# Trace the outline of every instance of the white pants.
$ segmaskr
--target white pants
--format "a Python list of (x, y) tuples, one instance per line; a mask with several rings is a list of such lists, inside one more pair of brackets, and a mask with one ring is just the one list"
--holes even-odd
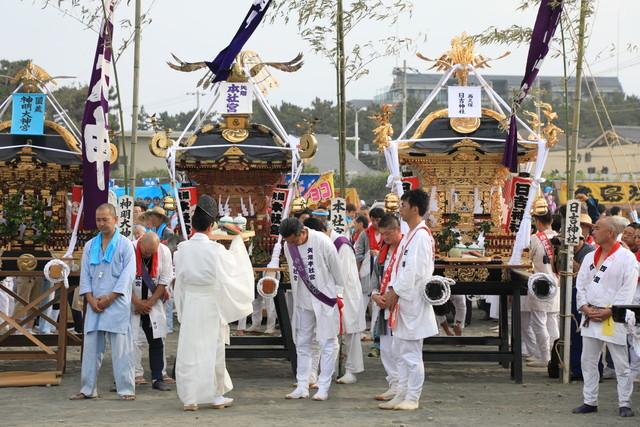
[[(299, 309), (297, 313), (296, 338), (297, 366), (297, 387), (302, 388), (308, 388), (310, 375), (312, 370), (313, 344), (316, 335), (317, 321), (315, 317), (315, 313), (311, 310)], [(335, 369), (338, 353), (338, 337), (333, 337), (318, 343), (320, 350), (320, 373), (318, 379), (319, 390), (328, 392)]]
[(627, 336), (628, 342), (630, 367), (631, 373), (631, 381), (635, 380), (636, 378), (640, 378), (640, 356), (636, 353), (632, 347), (633, 338), (632, 334)]
[(361, 340), (361, 333), (357, 332), (358, 333), (344, 334), (343, 338), (344, 352), (346, 353), (345, 372), (349, 372), (353, 374), (363, 372), (364, 368), (363, 356)]
[(266, 298), (259, 295), (253, 302), (253, 312), (251, 317), (252, 321), (252, 325), (260, 326), (262, 322), (263, 316), (262, 312), (265, 308), (267, 312), (267, 319), (266, 330), (270, 331), (275, 329), (276, 321), (276, 313), (275, 306), (273, 298)]
[(536, 340), (535, 336), (531, 327), (531, 311), (521, 311), (521, 330), (522, 350), (522, 354), (527, 355), (534, 356), (538, 357), (538, 352), (536, 346)]
[[(584, 380), (583, 391), (584, 403), (589, 405), (598, 406), (599, 375), (598, 364), (605, 342), (596, 338), (586, 337), (582, 337), (583, 343), (581, 359), (581, 366)], [(606, 343), (607, 348), (613, 360), (615, 367), (617, 382), (618, 401), (620, 407), (631, 407), (631, 396), (633, 389), (633, 381), (629, 366), (628, 350), (626, 345), (622, 345)]]
[[(530, 324), (536, 339), (537, 351), (535, 354), (540, 361), (547, 363), (550, 359), (550, 351), (552, 342), (550, 338), (552, 332), (556, 335), (558, 330), (557, 321), (557, 316), (555, 319), (555, 329), (553, 326), (554, 320), (548, 317), (552, 314), (542, 311), (530, 311)], [(553, 330), (553, 332), (549, 328), (549, 324)]]
[(101, 331), (93, 331), (84, 334), (82, 363), (81, 374), (81, 388), (80, 392), (87, 396), (93, 396), (97, 395), (97, 378), (102, 362), (105, 349), (105, 340), (109, 340), (112, 355), (113, 373), (115, 379), (117, 392), (120, 395), (135, 395), (134, 377), (133, 342), (130, 329), (126, 334), (120, 334)]
[(404, 400), (419, 401), (424, 382), (425, 374), (423, 360), (423, 340), (406, 340), (395, 336), (393, 339), (393, 354), (397, 362), (398, 382), (398, 389), (397, 396), (401, 396)]
[(390, 334), (380, 336), (380, 357), (384, 368), (386, 372), (386, 379), (390, 389), (397, 390), (398, 386), (398, 369), (397, 367), (398, 363), (393, 352), (393, 345), (394, 337)]
[(466, 295), (451, 295), (450, 299), (455, 308), (455, 322), (460, 324), (461, 328), (464, 328), (467, 310), (466, 299)]

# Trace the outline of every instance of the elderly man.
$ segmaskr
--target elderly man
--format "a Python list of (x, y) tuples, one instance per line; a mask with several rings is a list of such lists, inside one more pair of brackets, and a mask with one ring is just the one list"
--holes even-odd
[(113, 369), (116, 385), (116, 390), (123, 400), (135, 400), (133, 345), (130, 320), (131, 312), (131, 288), (134, 280), (136, 267), (134, 249), (131, 241), (120, 234), (116, 228), (117, 216), (115, 206), (108, 204), (101, 204), (96, 211), (96, 224), (100, 233), (85, 245), (81, 264), (80, 295), (84, 295), (87, 305), (84, 329), (83, 353), (81, 375), (81, 391), (70, 398), (74, 400), (97, 398), (97, 379), (105, 347), (105, 340), (109, 340), (112, 354)]
[(593, 231), (594, 238), (599, 247), (585, 256), (576, 280), (577, 296), (577, 305), (583, 314), (581, 329), (583, 345), (581, 363), (584, 381), (583, 392), (584, 404), (574, 409), (573, 413), (580, 414), (597, 412), (599, 380), (598, 362), (605, 344), (614, 362), (618, 388), (619, 414), (622, 418), (633, 416), (630, 400), (633, 388), (633, 380), (630, 372), (625, 325), (613, 322), (611, 305), (626, 305), (632, 303), (638, 280), (638, 268), (628, 268), (636, 265), (636, 257), (616, 240), (617, 233), (616, 225), (611, 217), (604, 217), (596, 222)]
[[(132, 296), (132, 328), (137, 331), (140, 327), (145, 334), (149, 349), (149, 359), (152, 376), (152, 388), (162, 391), (168, 391), (172, 389), (163, 381), (164, 355), (164, 339), (167, 334), (167, 322), (162, 299), (166, 289), (173, 279), (173, 271), (171, 253), (167, 246), (160, 243), (159, 238), (154, 232), (147, 232), (135, 243), (136, 267), (136, 273)], [(136, 358), (140, 360), (141, 354), (140, 347), (136, 345)]]
[(308, 398), (309, 380), (312, 368), (313, 344), (314, 336), (320, 348), (320, 374), (318, 380), (318, 390), (312, 399), (321, 401), (328, 400), (328, 394), (338, 354), (338, 345), (339, 321), (337, 289), (345, 287), (337, 251), (330, 238), (323, 233), (307, 228), (296, 218), (288, 218), (281, 222), (280, 233), (285, 241), (285, 252), (290, 272), (294, 304), (292, 323), (297, 354), (297, 388), (286, 396), (287, 399)]
[(388, 327), (389, 311), (385, 305), (385, 295), (390, 286), (392, 277), (398, 257), (398, 249), (403, 237), (399, 220), (391, 214), (387, 214), (380, 219), (378, 226), (384, 243), (381, 247), (380, 253), (377, 259), (377, 267), (382, 270), (380, 288), (372, 292), (372, 299), (377, 305), (380, 312), (377, 318), (376, 331), (380, 338), (380, 358), (386, 373), (386, 378), (388, 385), (388, 390), (374, 397), (377, 401), (389, 401), (398, 393), (398, 381), (397, 362), (393, 353), (393, 339), (392, 330)]

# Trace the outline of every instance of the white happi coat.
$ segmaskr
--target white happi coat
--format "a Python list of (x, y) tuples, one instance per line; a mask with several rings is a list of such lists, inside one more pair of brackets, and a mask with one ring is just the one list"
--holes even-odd
[[(363, 331), (366, 327), (366, 322), (362, 306), (362, 286), (360, 280), (354, 250), (349, 244), (343, 244), (338, 251), (338, 256), (340, 263), (342, 277), (344, 278), (344, 289), (338, 289), (338, 294), (343, 295), (343, 322), (345, 333), (349, 334)], [(334, 245), (337, 238), (342, 236), (333, 230), (331, 232), (331, 239)]]
[(211, 241), (204, 233), (195, 233), (189, 241), (180, 243), (174, 257), (176, 279), (175, 284), (175, 305), (181, 326), (179, 336), (176, 363), (176, 375), (178, 396), (184, 404), (202, 404), (211, 403), (215, 397), (222, 395), (232, 389), (232, 384), (225, 367), (224, 356), (224, 343), (228, 341), (228, 324), (252, 313), (252, 304), (254, 297), (254, 279), (252, 265), (243, 242), (239, 236), (233, 240), (228, 251), (221, 244)]
[[(635, 267), (637, 262), (635, 256), (627, 249), (621, 247), (616, 251), (602, 264), (607, 266), (606, 271), (599, 274), (600, 279), (597, 284), (593, 280), (599, 270), (594, 264), (595, 251), (586, 255), (583, 261), (577, 277), (576, 286), (577, 291), (576, 300), (577, 307), (587, 304), (599, 307), (609, 307), (613, 305), (626, 305), (632, 303), (638, 280), (638, 271)], [(625, 325), (621, 323), (614, 323), (614, 332), (612, 336), (603, 335), (603, 322), (590, 321), (588, 327), (583, 326), (587, 316), (582, 316), (581, 335), (620, 345), (626, 345), (627, 341)]]
[(438, 331), (438, 327), (432, 306), (425, 301), (422, 295), (426, 285), (433, 275), (434, 267), (433, 239), (428, 231), (419, 228), (426, 227), (423, 220), (415, 229), (405, 235), (400, 243), (398, 258), (391, 279), (391, 285), (398, 296), (398, 311), (396, 325), (393, 331), (393, 335), (399, 338), (407, 340), (417, 340), (436, 335)]
[[(330, 298), (336, 298), (338, 287), (345, 288), (341, 274), (340, 263), (337, 252), (330, 238), (323, 233), (308, 229), (308, 241), (303, 245), (297, 246), (307, 270), (307, 276), (309, 276), (308, 267), (308, 249), (313, 249), (313, 265), (315, 272), (315, 280), (311, 279), (316, 288)], [(317, 323), (316, 332), (316, 340), (321, 343), (328, 339), (337, 337), (339, 333), (339, 314), (337, 304), (332, 307), (322, 302), (311, 294), (302, 280), (295, 272), (287, 243), (284, 247), (290, 274), (294, 305), (292, 320), (293, 337), (296, 338), (296, 331), (298, 311), (303, 309), (301, 305), (301, 299), (310, 298), (312, 308), (315, 314)]]
[[(535, 234), (531, 236), (530, 243), (530, 254), (533, 264), (534, 273), (545, 273), (551, 276), (556, 277), (551, 264), (544, 264), (545, 248), (541, 239)], [(538, 311), (552, 313), (556, 313), (560, 311), (560, 292), (558, 291), (553, 299), (547, 300), (542, 300), (535, 296), (528, 294), (527, 297), (527, 305), (530, 311)], [(557, 236), (556, 232), (550, 229), (544, 231), (544, 232), (549, 240)], [(556, 279), (556, 286), (558, 286), (558, 280)]]
[[(158, 277), (152, 277), (156, 285), (160, 284), (169, 287), (173, 279), (173, 269), (171, 252), (166, 245), (160, 243), (158, 247)], [(159, 338), (165, 338), (168, 332), (167, 327), (167, 318), (162, 297), (156, 301), (149, 314), (150, 322), (154, 339)], [(135, 332), (133, 336), (137, 336), (137, 329), (141, 327), (141, 322), (140, 315), (134, 312), (135, 307), (132, 303), (131, 322)], [(140, 299), (142, 298), (142, 288), (144, 285), (140, 280), (134, 280), (132, 292)], [(152, 293), (149, 289), (148, 294), (148, 298), (152, 297)], [(133, 245), (137, 247), (138, 241), (135, 241)]]

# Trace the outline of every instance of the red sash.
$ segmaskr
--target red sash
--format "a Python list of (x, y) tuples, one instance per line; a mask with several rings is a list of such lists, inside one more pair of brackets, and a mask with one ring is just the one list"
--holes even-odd
[[(384, 271), (383, 276), (381, 281), (380, 294), (384, 295), (390, 282), (391, 277), (396, 260), (397, 255), (399, 246), (399, 243), (393, 251), (392, 256), (387, 267)], [(387, 244), (387, 252), (385, 252), (385, 256), (388, 252), (389, 247)], [(383, 261), (384, 264), (384, 258)]]
[(553, 265), (554, 253), (553, 247), (552, 246), (548, 237), (544, 232), (541, 231), (536, 233), (536, 235), (543, 245), (544, 249), (545, 252), (551, 264)]
[[(594, 267), (597, 267), (599, 263), (600, 258), (602, 254), (602, 247), (598, 246), (595, 251), (594, 256)], [(621, 242), (616, 242), (607, 256), (603, 262), (603, 264), (607, 257), (608, 258), (614, 254), (621, 246)]]
[(365, 231), (368, 237), (369, 243), (369, 249), (372, 250), (379, 250), (380, 248), (380, 241), (376, 240), (375, 236), (376, 232), (376, 231), (373, 227), (373, 225), (370, 225)]
[[(407, 248), (419, 230), (425, 230), (431, 236), (431, 232), (426, 225), (421, 227), (417, 227), (408, 239), (406, 243), (402, 248), (400, 255), (395, 264), (396, 275), (397, 273), (398, 267), (403, 256)], [(397, 321), (397, 317), (399, 306), (397, 302), (395, 306), (390, 310), (389, 323), (389, 327), (393, 329), (395, 326)]]

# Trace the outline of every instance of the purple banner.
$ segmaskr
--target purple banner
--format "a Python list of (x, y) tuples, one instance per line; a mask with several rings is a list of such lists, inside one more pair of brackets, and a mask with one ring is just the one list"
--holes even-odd
[(89, 92), (85, 106), (81, 129), (82, 134), (84, 219), (83, 225), (85, 229), (96, 229), (95, 210), (101, 204), (107, 202), (108, 198), (109, 169), (111, 153), (108, 130), (108, 98), (112, 52), (113, 13), (116, 0), (110, 0), (106, 9), (107, 16), (103, 23), (98, 39), (89, 85)]
[(230, 73), (232, 64), (244, 45), (251, 36), (265, 15), (267, 10), (271, 3), (271, 0), (253, 0), (252, 4), (239, 29), (227, 47), (218, 53), (215, 59), (211, 62), (205, 63), (214, 75), (213, 82), (224, 81), (227, 79)]
[(544, 60), (549, 50), (550, 43), (554, 35), (561, 16), (563, 5), (563, 0), (542, 0), (540, 4), (535, 24), (532, 33), (525, 72), (521, 85), (519, 93), (513, 104), (510, 120), (509, 133), (506, 142), (502, 164), (507, 167), (512, 172), (517, 172), (518, 163), (517, 158), (517, 128), (515, 114), (517, 110), (525, 99), (537, 76)]

